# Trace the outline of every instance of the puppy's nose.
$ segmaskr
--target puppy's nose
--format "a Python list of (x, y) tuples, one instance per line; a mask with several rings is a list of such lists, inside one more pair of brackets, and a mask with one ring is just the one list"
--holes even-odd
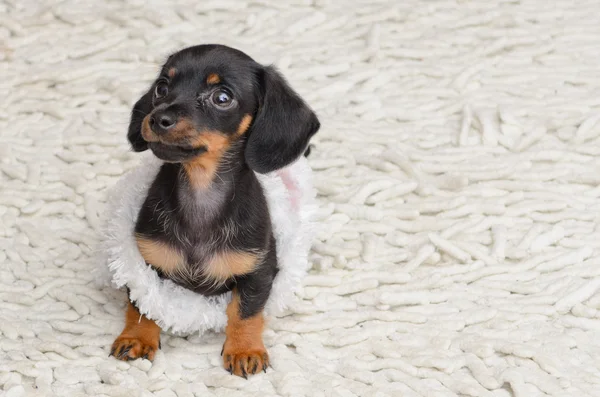
[(160, 111), (162, 112), (157, 112), (149, 119), (151, 129), (158, 134), (162, 134), (166, 133), (175, 126), (177, 121), (176, 117), (173, 113), (166, 111)]

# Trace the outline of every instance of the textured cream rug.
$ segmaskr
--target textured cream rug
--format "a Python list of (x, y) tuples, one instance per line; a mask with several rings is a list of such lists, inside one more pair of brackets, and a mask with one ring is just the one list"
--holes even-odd
[[(312, 397), (481, 396), (487, 397), (600, 396), (600, 2), (563, 0), (453, 1), (393, 0), (385, 1), (259, 0), (244, 4), (233, 0), (195, 1), (105, 1), (1, 0), (0, 9), (0, 394), (7, 396), (308, 396)], [(316, 238), (311, 258), (313, 268), (297, 303), (287, 316), (271, 319), (265, 336), (274, 369), (246, 380), (228, 375), (220, 366), (221, 333), (185, 338), (163, 336), (163, 349), (153, 364), (145, 360), (126, 363), (107, 357), (110, 345), (123, 326), (124, 293), (96, 286), (101, 254), (97, 249), (107, 188), (141, 159), (129, 152), (125, 137), (130, 108), (168, 53), (187, 45), (214, 42), (236, 46), (263, 63), (275, 63), (319, 114), (323, 125), (311, 158), (319, 194), (321, 231)]]

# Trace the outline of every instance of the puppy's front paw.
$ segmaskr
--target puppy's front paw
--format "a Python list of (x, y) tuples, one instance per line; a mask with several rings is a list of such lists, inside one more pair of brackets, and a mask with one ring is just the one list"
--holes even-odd
[(160, 342), (143, 338), (124, 336), (119, 336), (114, 342), (112, 346), (110, 355), (112, 355), (117, 359), (125, 361), (134, 360), (140, 358), (144, 358), (153, 361), (155, 354), (159, 347)]
[(256, 348), (242, 348), (226, 341), (223, 348), (223, 360), (224, 368), (232, 374), (246, 378), (248, 374), (255, 374), (261, 371), (267, 372), (266, 370), (269, 366), (269, 356), (264, 346)]

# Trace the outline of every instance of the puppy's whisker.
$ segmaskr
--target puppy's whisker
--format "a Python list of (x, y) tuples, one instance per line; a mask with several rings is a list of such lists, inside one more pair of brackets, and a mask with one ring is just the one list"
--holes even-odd
[(142, 110), (138, 109), (133, 108), (135, 109), (132, 109), (132, 114), (138, 113), (144, 115), (145, 117), (148, 113)]

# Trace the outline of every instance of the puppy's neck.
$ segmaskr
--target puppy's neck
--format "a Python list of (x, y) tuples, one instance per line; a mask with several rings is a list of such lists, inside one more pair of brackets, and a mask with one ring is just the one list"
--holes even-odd
[(216, 178), (221, 177), (219, 174), (224, 174), (224, 167), (229, 155), (227, 150), (223, 148), (217, 148), (202, 154), (196, 158), (182, 164), (186, 180), (191, 189), (195, 191), (201, 191), (208, 190), (212, 188)]
[(208, 152), (191, 161), (181, 165), (180, 174), (180, 182), (178, 190), (179, 201), (185, 220), (191, 222), (205, 224), (209, 223), (221, 214), (226, 203), (230, 201), (235, 193), (235, 182), (240, 173), (244, 172), (243, 153), (240, 146), (236, 145), (221, 153)]

